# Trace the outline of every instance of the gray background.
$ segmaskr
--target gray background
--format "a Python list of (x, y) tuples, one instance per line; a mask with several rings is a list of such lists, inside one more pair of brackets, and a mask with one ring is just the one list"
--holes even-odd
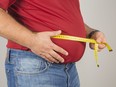
[[(84, 55), (82, 59), (77, 63), (77, 68), (80, 76), (81, 86), (82, 87), (116, 87), (116, 67), (115, 69), (116, 63), (115, 65), (116, 57), (115, 59), (116, 53), (116, 44), (115, 46), (116, 39), (115, 41), (116, 35), (116, 0), (80, 0), (81, 4), (81, 8), (83, 17), (85, 22), (89, 25), (104, 32), (107, 38), (108, 43), (110, 44), (114, 51), (110, 53), (105, 49), (101, 52), (99, 54), (99, 60), (100, 68), (97, 68), (96, 65), (94, 58), (93, 51), (89, 48), (88, 44)], [(7, 87), (6, 84), (6, 80), (4, 68), (4, 64), (6, 53), (6, 47), (5, 47), (7, 40), (6, 40), (1, 37), (0, 38), (0, 87)]]

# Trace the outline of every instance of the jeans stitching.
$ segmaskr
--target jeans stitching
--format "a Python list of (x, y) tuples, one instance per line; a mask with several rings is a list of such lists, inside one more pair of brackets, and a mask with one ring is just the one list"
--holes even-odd
[(32, 73), (28, 72), (17, 71), (17, 69), (15, 69), (15, 72), (20, 75), (21, 74), (27, 74), (31, 75), (34, 74), (38, 74), (46, 71), (49, 67), (45, 61), (45, 68), (43, 70), (36, 72), (30, 72)]

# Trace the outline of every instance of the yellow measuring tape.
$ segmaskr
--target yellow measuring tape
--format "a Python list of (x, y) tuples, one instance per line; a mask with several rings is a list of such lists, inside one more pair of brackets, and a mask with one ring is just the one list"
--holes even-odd
[(72, 36), (66, 35), (56, 35), (58, 36), (53, 36), (53, 38), (59, 39), (70, 40), (74, 41), (87, 42), (95, 44), (94, 50), (94, 54), (97, 66), (98, 67), (99, 67), (98, 60), (98, 44), (104, 44), (107, 48), (109, 51), (109, 52), (113, 51), (109, 44), (105, 43), (99, 43), (97, 42), (93, 39), (84, 38)]

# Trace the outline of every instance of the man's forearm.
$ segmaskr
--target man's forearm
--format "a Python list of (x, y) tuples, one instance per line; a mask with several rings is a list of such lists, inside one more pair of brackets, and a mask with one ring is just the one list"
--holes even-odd
[(90, 38), (94, 35), (92, 34), (95, 34), (97, 32), (101, 32), (98, 30), (94, 29), (90, 27), (86, 24), (85, 23), (86, 34), (87, 36), (85, 37)]
[(96, 29), (93, 29), (86, 24), (85, 23), (85, 27), (87, 36), (93, 31)]
[(24, 46), (29, 47), (31, 42), (32, 42), (31, 39), (33, 35), (33, 33), (25, 27), (20, 24), (17, 22), (9, 15), (3, 10), (0, 8), (0, 36), (4, 37), (17, 43)]

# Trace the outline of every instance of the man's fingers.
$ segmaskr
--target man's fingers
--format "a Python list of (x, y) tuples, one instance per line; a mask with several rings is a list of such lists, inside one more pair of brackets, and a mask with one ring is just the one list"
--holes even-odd
[(50, 63), (55, 63), (53, 62), (58, 63), (60, 62), (53, 57), (52, 56), (52, 55), (46, 53), (45, 55), (47, 59), (48, 59), (52, 62)]
[[(95, 34), (94, 32), (94, 36), (93, 34), (91, 38), (95, 40), (96, 40), (96, 41), (98, 44), (98, 52), (99, 52), (106, 47), (106, 45), (102, 43), (106, 43), (106, 39), (103, 33), (101, 32), (96, 32)], [(94, 49), (95, 44), (89, 43), (91, 44), (89, 44), (91, 49)]]
[(101, 43), (103, 41), (101, 40), (103, 39), (99, 38), (95, 40), (97, 41), (95, 42)]
[(106, 47), (104, 44), (99, 44), (98, 47), (100, 49), (102, 49)]
[(61, 34), (61, 30), (57, 30), (59, 31), (55, 31), (47, 32), (47, 33), (50, 37), (55, 36)]
[(48, 53), (42, 53), (41, 56), (48, 61), (52, 63), (55, 63), (53, 62), (58, 63), (60, 62), (57, 60)]
[[(98, 38), (96, 41), (99, 43), (106, 43), (106, 40), (102, 38)], [(99, 44), (98, 47), (100, 49), (104, 49), (106, 47), (105, 44)]]
[(95, 44), (91, 43), (89, 45), (91, 49), (94, 49)]
[(40, 56), (49, 62), (53, 63), (52, 62), (52, 61), (43, 55), (41, 53)]
[(62, 63), (64, 62), (64, 59), (57, 53), (53, 50), (51, 50), (50, 55), (55, 59)]
[(54, 44), (51, 46), (53, 46), (52, 49), (57, 52), (63, 54), (67, 56), (68, 54), (68, 52), (62, 48)]
[[(98, 44), (98, 52), (99, 52), (107, 46), (104, 44)], [(100, 39), (95, 40), (99, 43), (106, 43), (106, 41), (101, 39)], [(90, 48), (93, 49), (94, 49), (95, 45), (96, 44), (90, 43)]]

